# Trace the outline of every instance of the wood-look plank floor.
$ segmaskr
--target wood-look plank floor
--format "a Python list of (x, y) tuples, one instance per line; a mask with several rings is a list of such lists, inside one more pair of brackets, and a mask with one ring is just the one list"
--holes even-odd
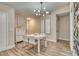
[[(60, 41), (56, 42), (58, 43), (53, 42), (49, 42), (48, 40), (48, 47), (46, 48), (41, 48), (41, 53), (39, 55), (33, 48), (28, 50), (24, 48), (23, 47), (24, 42), (22, 42), (15, 45), (17, 46), (13, 48), (5, 51), (0, 52), (0, 56), (71, 56), (72, 55), (70, 50), (69, 43), (68, 42)], [(26, 47), (27, 47), (27, 46), (26, 45)], [(37, 49), (36, 48), (36, 50), (37, 50)]]

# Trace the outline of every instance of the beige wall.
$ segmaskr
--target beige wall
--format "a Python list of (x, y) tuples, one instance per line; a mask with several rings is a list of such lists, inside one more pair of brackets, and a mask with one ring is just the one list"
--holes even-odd
[(68, 28), (70, 28), (69, 24), (70, 20), (69, 22), (70, 18), (68, 13), (67, 15), (58, 16), (57, 23), (58, 27), (57, 25), (57, 39), (60, 40), (64, 40), (69, 41), (70, 40), (70, 36), (69, 38), (70, 34), (70, 29)]
[(0, 4), (0, 11), (7, 13), (8, 13), (8, 48), (11, 48), (15, 46), (15, 35), (14, 37), (15, 31), (15, 12), (14, 8), (9, 7), (3, 4)]
[(41, 31), (41, 22), (40, 18), (31, 18), (30, 21), (26, 21), (28, 22), (26, 23), (30, 25), (27, 25), (28, 30), (29, 34), (38, 33), (42, 32)]

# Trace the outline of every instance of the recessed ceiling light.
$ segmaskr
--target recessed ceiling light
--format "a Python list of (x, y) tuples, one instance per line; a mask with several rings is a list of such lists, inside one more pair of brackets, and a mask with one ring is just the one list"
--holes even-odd
[(48, 10), (47, 12), (46, 10), (46, 14), (49, 14)]
[(45, 10), (47, 8), (44, 7), (43, 9)]
[(33, 11), (36, 12), (36, 10)]

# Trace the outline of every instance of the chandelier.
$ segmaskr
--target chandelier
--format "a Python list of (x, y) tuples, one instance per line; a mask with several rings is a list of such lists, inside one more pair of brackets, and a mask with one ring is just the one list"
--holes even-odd
[(40, 2), (41, 7), (40, 10), (38, 10), (34, 9), (34, 12), (36, 16), (45, 16), (49, 14), (49, 10), (48, 12), (44, 6), (43, 8), (43, 2)]

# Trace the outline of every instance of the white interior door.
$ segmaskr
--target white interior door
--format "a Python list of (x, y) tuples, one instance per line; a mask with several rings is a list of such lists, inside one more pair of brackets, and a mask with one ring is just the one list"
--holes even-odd
[(8, 35), (7, 37), (8, 33), (8, 29), (7, 24), (8, 26), (7, 19), (7, 14), (3, 12), (0, 12), (0, 51), (6, 50), (7, 48), (8, 39), (7, 41)]

